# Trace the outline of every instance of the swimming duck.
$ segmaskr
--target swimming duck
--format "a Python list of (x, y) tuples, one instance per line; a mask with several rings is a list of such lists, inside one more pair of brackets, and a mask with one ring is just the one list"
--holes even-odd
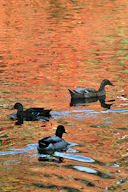
[(65, 129), (63, 125), (59, 125), (56, 130), (55, 136), (50, 137), (52, 136), (45, 137), (39, 140), (38, 142), (38, 146), (37, 148), (39, 153), (42, 154), (40, 153), (47, 154), (52, 154), (56, 151), (62, 151), (66, 149), (69, 144), (62, 138), (63, 133), (66, 133)]
[(16, 103), (13, 107), (14, 109), (18, 109), (17, 110), (16, 116), (18, 120), (19, 120), (23, 119), (27, 121), (31, 121), (38, 120), (40, 116), (46, 117), (50, 117), (50, 113), (51, 109), (46, 110), (43, 108), (32, 108), (26, 109), (24, 112), (23, 107), (24, 106), (20, 103)]
[(76, 99), (84, 98), (99, 97), (105, 95), (106, 95), (105, 88), (106, 85), (109, 85), (114, 86), (111, 81), (107, 80), (109, 79), (104, 79), (101, 83), (100, 88), (97, 90), (96, 90), (92, 88), (78, 88), (75, 90), (68, 89), (71, 95), (71, 98)]

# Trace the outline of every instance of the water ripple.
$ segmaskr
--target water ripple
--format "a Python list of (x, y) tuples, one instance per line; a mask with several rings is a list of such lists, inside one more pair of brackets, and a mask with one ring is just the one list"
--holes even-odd
[(55, 152), (55, 155), (60, 157), (67, 158), (67, 159), (74, 160), (82, 162), (88, 162), (91, 163), (96, 161), (91, 158), (79, 155), (75, 155), (58, 152)]
[(74, 168), (80, 171), (83, 171), (84, 172), (96, 174), (97, 172), (97, 171), (91, 168), (86, 167), (82, 166), (73, 166)]
[(69, 117), (82, 118), (87, 118), (89, 116), (96, 116), (96, 114), (105, 113), (115, 113), (124, 114), (128, 114), (128, 110), (126, 109), (114, 109), (112, 110), (99, 111), (89, 110), (80, 110), (64, 111), (52, 111), (51, 114), (53, 119), (57, 119), (62, 117), (71, 118)]
[(37, 147), (37, 143), (33, 143), (35, 144), (28, 144), (27, 147), (23, 148), (14, 148), (10, 149), (11, 151), (0, 152), (1, 157), (3, 155), (13, 155), (23, 153), (27, 153), (25, 152), (31, 153), (31, 151), (36, 149)]

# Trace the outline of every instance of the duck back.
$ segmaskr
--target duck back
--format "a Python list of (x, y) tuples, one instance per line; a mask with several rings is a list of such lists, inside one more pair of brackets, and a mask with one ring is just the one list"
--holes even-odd
[(38, 152), (41, 153), (48, 153), (50, 151), (61, 151), (65, 149), (68, 145), (68, 143), (63, 139), (57, 136), (53, 136), (55, 137), (45, 137), (39, 140), (38, 143)]

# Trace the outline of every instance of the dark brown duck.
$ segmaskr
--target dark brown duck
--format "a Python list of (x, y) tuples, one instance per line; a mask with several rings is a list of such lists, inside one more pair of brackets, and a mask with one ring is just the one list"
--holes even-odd
[(111, 81), (107, 80), (109, 79), (104, 79), (101, 83), (101, 84), (98, 90), (96, 90), (92, 88), (78, 88), (74, 90), (68, 89), (71, 95), (71, 98), (75, 99), (86, 98), (98, 97), (106, 95), (105, 88), (106, 85), (109, 85), (114, 86)]
[(18, 120), (22, 120), (21, 119), (28, 121), (32, 121), (40, 119), (38, 118), (42, 116), (44, 117), (48, 117), (52, 116), (50, 114), (51, 109), (37, 108), (31, 108), (24, 110), (23, 109), (23, 105), (20, 103), (16, 103), (13, 108), (16, 109), (17, 109), (17, 111), (16, 116)]

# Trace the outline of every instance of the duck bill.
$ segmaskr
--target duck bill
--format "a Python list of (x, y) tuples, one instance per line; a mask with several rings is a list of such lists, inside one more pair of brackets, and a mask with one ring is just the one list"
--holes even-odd
[(114, 86), (115, 86), (110, 80), (109, 84), (110, 83), (109, 85)]
[(115, 86), (112, 82), (111, 85), (111, 86)]

